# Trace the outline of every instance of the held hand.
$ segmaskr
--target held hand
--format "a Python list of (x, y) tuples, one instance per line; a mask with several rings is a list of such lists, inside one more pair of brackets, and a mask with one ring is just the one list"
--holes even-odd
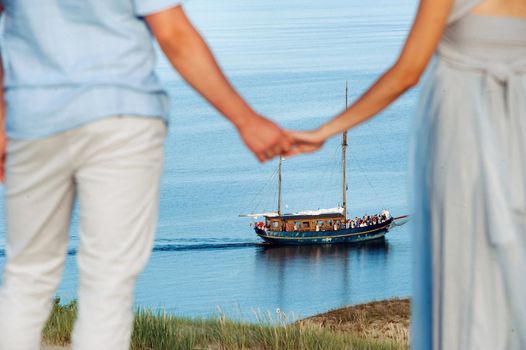
[(284, 154), (286, 156), (293, 156), (304, 153), (312, 153), (319, 150), (325, 143), (326, 139), (318, 129), (314, 131), (301, 131), (303, 132), (288, 131), (287, 133), (292, 142), (293, 146), (289, 151)]
[(241, 127), (239, 127), (239, 132), (241, 137), (246, 145), (254, 154), (260, 162), (263, 162), (271, 159), (279, 155), (283, 155), (291, 151), (291, 146), (290, 138), (281, 128), (271, 121), (259, 115), (255, 115)]

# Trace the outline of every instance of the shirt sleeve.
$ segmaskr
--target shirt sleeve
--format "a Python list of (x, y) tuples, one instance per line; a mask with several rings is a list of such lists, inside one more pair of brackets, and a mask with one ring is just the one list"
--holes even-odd
[(182, 4), (186, 0), (133, 0), (136, 15), (141, 17), (158, 12), (177, 6)]

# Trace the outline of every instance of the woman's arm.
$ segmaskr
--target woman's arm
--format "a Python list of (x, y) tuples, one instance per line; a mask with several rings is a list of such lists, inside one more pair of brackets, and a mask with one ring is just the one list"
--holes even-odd
[(296, 147), (292, 152), (297, 153), (314, 151), (321, 147), (325, 140), (359, 124), (369, 119), (384, 109), (396, 100), (399, 96), (412, 87), (416, 85), (426, 68), (442, 36), (452, 4), (454, 0), (421, 0), (415, 21), (397, 62), (372, 85), (365, 94), (360, 97), (351, 107), (315, 131), (306, 133), (292, 133), (296, 141)]

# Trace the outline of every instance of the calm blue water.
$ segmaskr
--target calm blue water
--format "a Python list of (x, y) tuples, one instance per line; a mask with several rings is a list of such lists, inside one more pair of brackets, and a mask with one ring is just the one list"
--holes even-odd
[[(300, 317), (349, 304), (410, 294), (411, 271), (410, 240), (407, 226), (393, 229), (383, 243), (357, 246), (262, 248), (249, 226), (250, 220), (237, 217), (241, 213), (276, 209), (276, 161), (260, 166), (250, 153), (244, 149), (233, 128), (182, 82), (162, 58), (157, 70), (173, 99), (171, 132), (166, 142), (166, 161), (162, 188), (160, 218), (156, 243), (151, 259), (137, 286), (136, 301), (138, 306), (165, 308), (177, 314), (194, 316), (216, 314), (219, 308), (231, 316), (247, 318), (256, 310), (273, 312), (277, 308)], [(345, 81), (349, 81), (351, 102), (396, 58), (415, 12), (416, 0), (378, 0), (373, 2), (326, 0), (232, 0), (216, 1), (192, 0), (185, 8), (212, 47), (225, 71), (239, 90), (258, 111), (288, 128), (312, 129), (344, 107)], [(415, 105), (417, 91), (411, 91), (373, 121), (350, 132), (349, 166), (350, 215), (361, 215), (387, 208), (395, 215), (408, 214), (407, 191), (407, 146), (409, 121)], [(320, 153), (286, 160), (284, 164), (284, 203), (289, 211), (334, 207), (340, 203), (340, 156), (337, 138), (330, 141)], [(74, 298), (77, 279), (74, 250), (77, 243), (75, 216), (72, 226), (72, 249), (58, 293), (64, 299)], [(0, 269), (4, 263), (4, 229), (0, 233)]]

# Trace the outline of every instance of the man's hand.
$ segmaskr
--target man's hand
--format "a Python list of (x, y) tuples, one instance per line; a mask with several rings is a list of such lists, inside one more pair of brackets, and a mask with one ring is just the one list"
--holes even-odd
[(279, 155), (284, 155), (291, 151), (291, 146), (290, 137), (279, 127), (271, 121), (258, 115), (255, 115), (250, 118), (238, 128), (240, 135), (247, 147), (253, 152), (260, 162), (263, 162), (271, 159)]

